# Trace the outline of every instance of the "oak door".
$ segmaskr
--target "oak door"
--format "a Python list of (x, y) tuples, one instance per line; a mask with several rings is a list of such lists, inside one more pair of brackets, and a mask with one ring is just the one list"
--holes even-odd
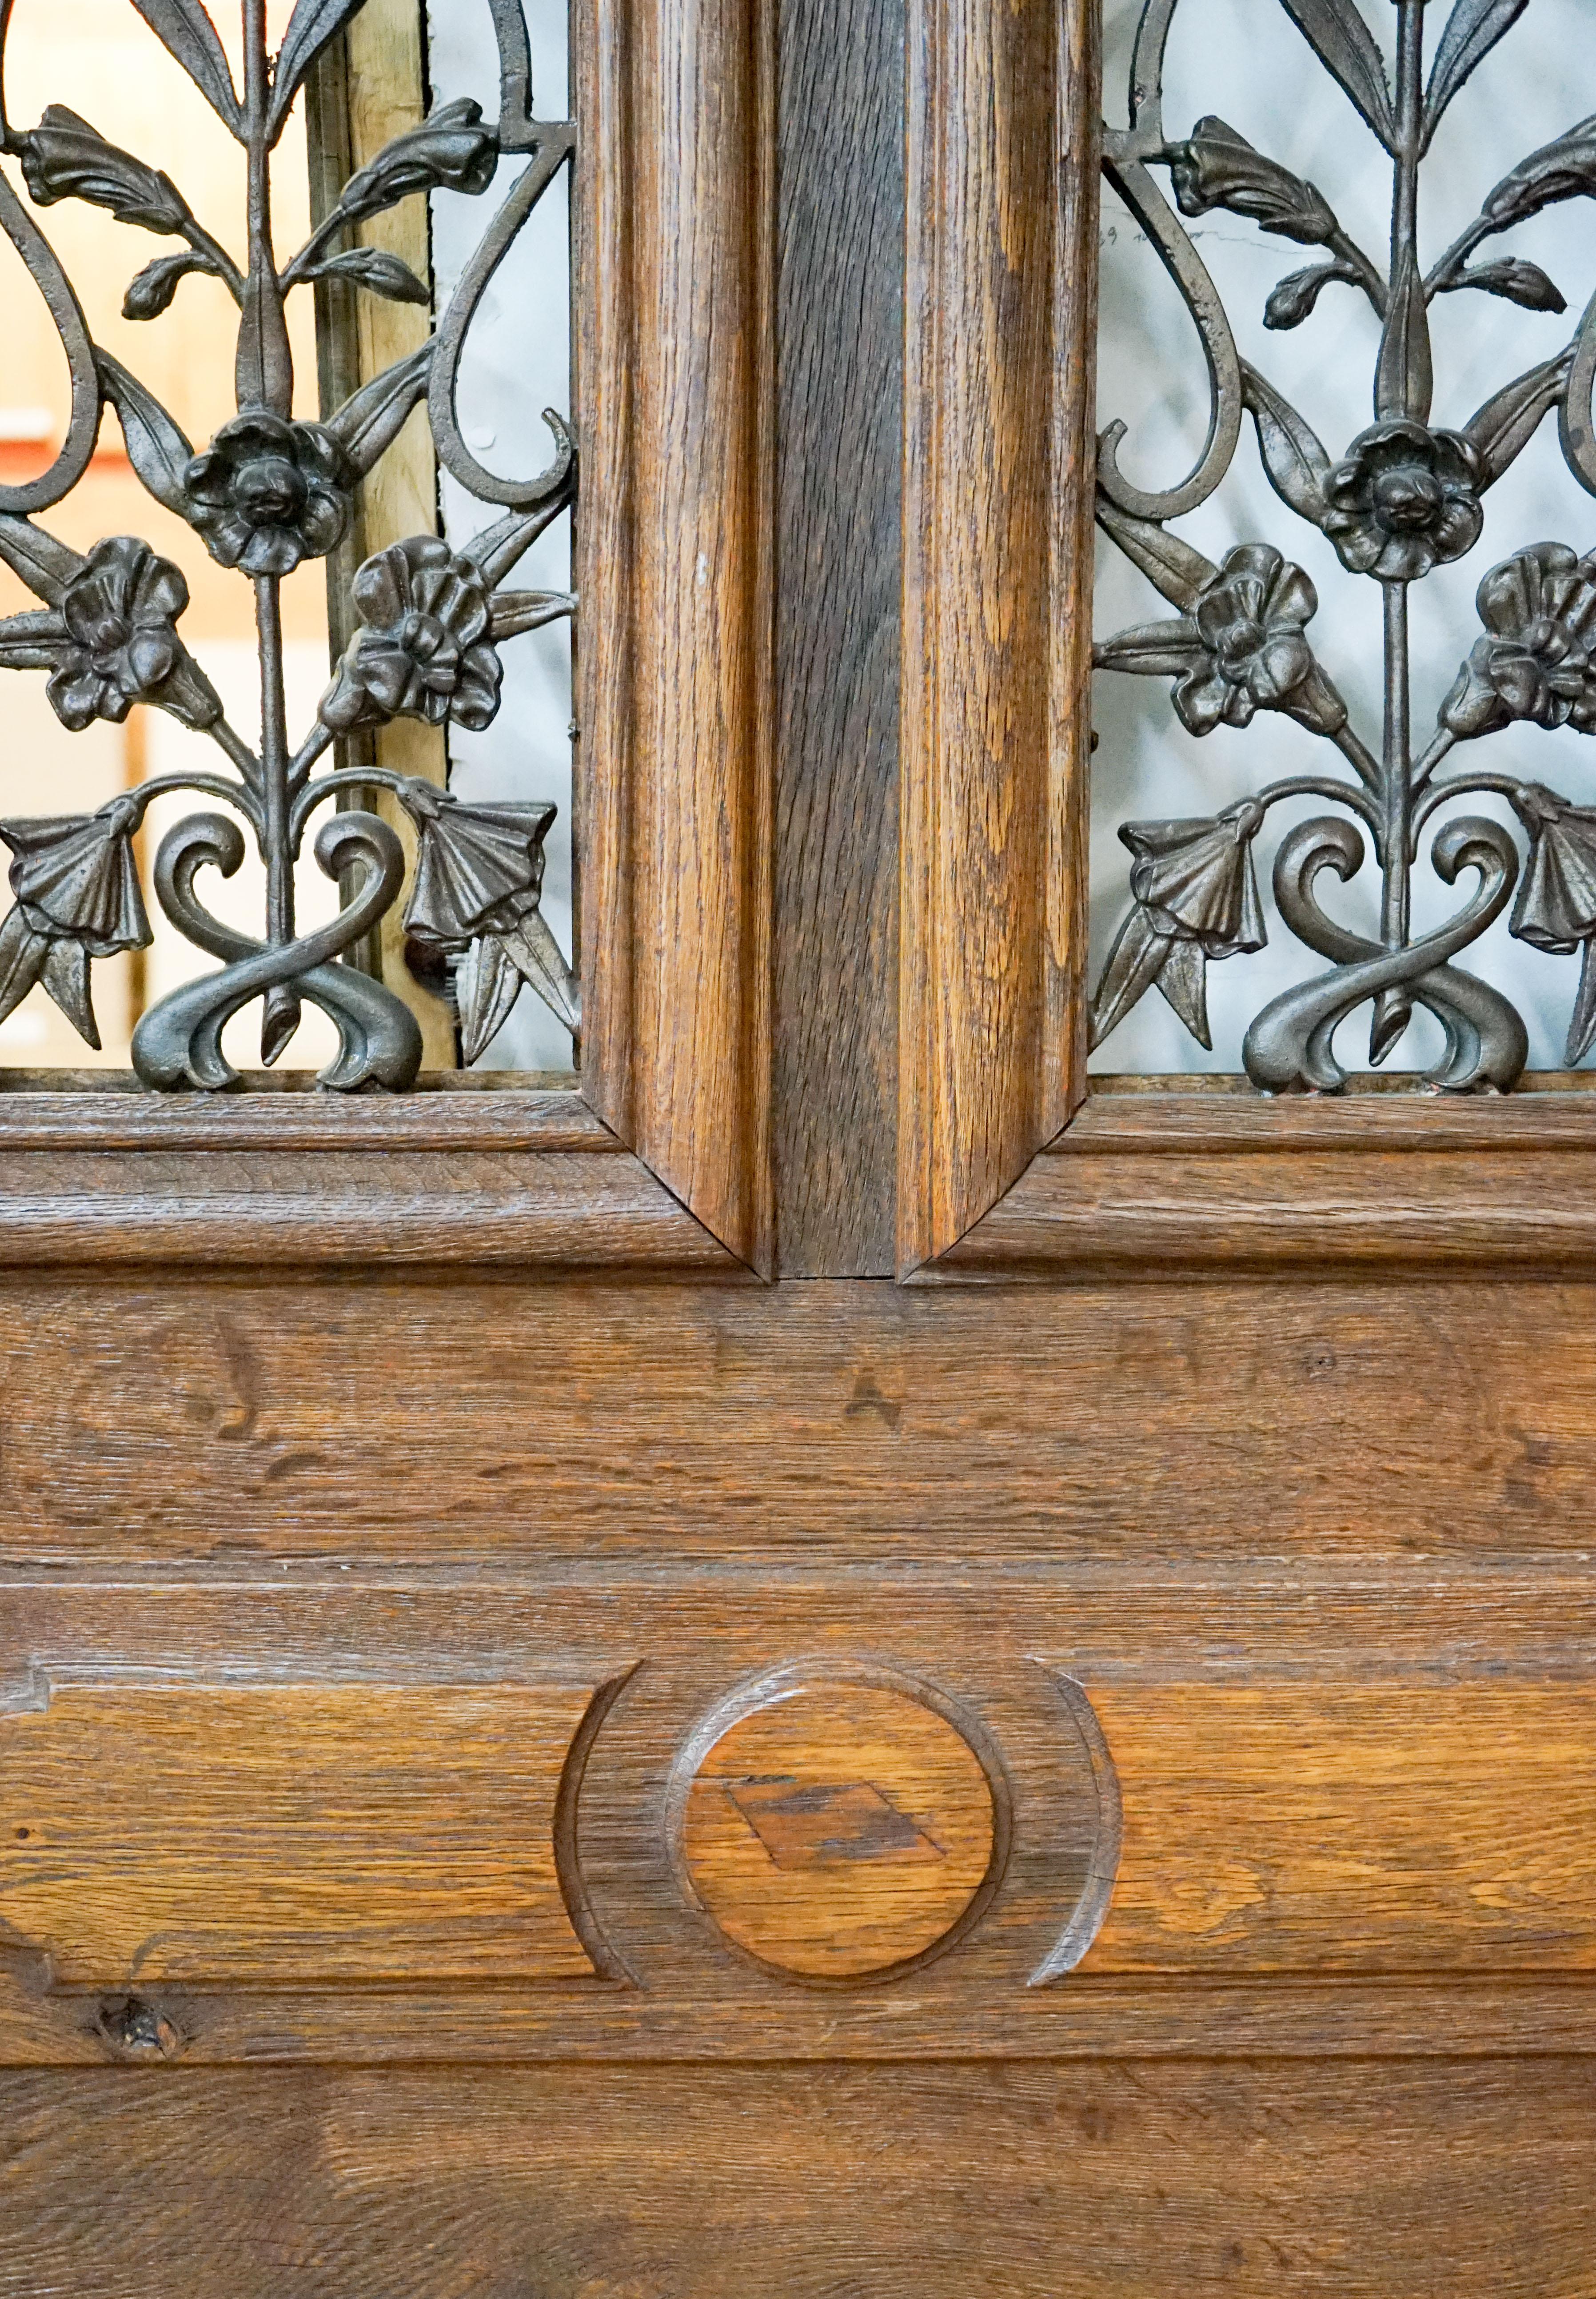
[[(0, 2291), (12, 2299), (1124, 2299), (1148, 2294), (1592, 2294), (1593, 1616), (1592, 1102), (1575, 1067), (1509, 1092), (1255, 1092), (1242, 1075), (1088, 1079), (1087, 806), (1098, 83), (1095, 10), (935, 0), (594, 0), (575, 22), (582, 1035), (569, 1076), (461, 1074), (457, 992), (418, 1083), (395, 1092), (154, 1091), (22, 1077), (0, 1095)], [(1287, 4), (1375, 104), (1348, 8)], [(1484, 50), (1519, 12), (1464, 4), (1452, 46)], [(393, 932), (364, 979), (401, 981)]]

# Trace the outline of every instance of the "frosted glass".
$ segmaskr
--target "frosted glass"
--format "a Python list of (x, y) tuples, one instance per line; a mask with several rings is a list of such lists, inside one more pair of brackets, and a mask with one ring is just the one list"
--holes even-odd
[[(562, 173), (544, 194), (481, 301), (468, 338), (461, 374), (459, 409), (465, 444), (485, 468), (505, 477), (530, 477), (552, 460), (553, 444), (541, 411), (570, 414), (570, 270), (568, 175)], [(553, 800), (561, 810), (547, 840), (542, 910), (564, 950), (572, 952), (572, 706), (570, 627), (563, 620), (504, 643), (502, 703), (495, 721), (479, 734), (451, 730), (451, 788), (470, 801)], [(486, 0), (442, 0), (428, 12), (428, 69), (434, 104), (474, 96), (491, 120), (498, 109), (497, 55)], [(521, 154), (503, 159), (491, 191), (478, 199), (439, 193), (431, 201), (435, 303), (442, 311), (493, 212), (528, 163)], [(569, 1032), (528, 988), (477, 1067), (516, 1070), (569, 1069), (572, 1052)], [(568, 114), (568, 29), (565, 0), (527, 0), (536, 118), (558, 120)], [(569, 588), (570, 575), (569, 517), (565, 515), (540, 536), (511, 577), (515, 588)], [(445, 473), (440, 488), (445, 534), (458, 546), (503, 514), (475, 502)]]

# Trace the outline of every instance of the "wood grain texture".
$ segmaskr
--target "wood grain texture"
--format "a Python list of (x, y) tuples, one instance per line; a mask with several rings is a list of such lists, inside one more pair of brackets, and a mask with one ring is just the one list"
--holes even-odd
[[(370, 162), (388, 141), (420, 122), (427, 109), (421, 15), (410, 0), (367, 0), (319, 59), (307, 90), (313, 222), (328, 213), (351, 173)], [(358, 491), (352, 528), (328, 560), (328, 625), (333, 653), (341, 653), (358, 625), (349, 586), (362, 559), (400, 540), (438, 531), (436, 461), (424, 409), (418, 409)], [(315, 284), (320, 411), (330, 415), (359, 386), (421, 347), (433, 323), (428, 309), (362, 293), (349, 281), (325, 279)], [(364, 944), (365, 962), (415, 1014), (423, 1033), (423, 1061), (429, 1069), (453, 1068), (458, 1058), (453, 1018), (445, 1005), (415, 980), (405, 962), (402, 903), (395, 902)], [(374, 732), (340, 738), (336, 755), (338, 766), (376, 765), (443, 785), (449, 776), (445, 732), (413, 719), (397, 718)], [(354, 226), (337, 245), (378, 247), (397, 255), (425, 282), (432, 277), (427, 201), (418, 195)], [(372, 791), (368, 803), (395, 831), (412, 866), (416, 851), (415, 825), (388, 793)]]
[(174, 1980), (292, 1981), (590, 1978), (594, 1969), (570, 1925), (555, 1869), (554, 1812), (562, 1771), (594, 1687), (113, 1684), (44, 1681), (39, 1706), (0, 1709), (0, 1901), (5, 1938), (46, 1957), (57, 1982), (107, 1988)]
[(773, 623), (774, 54), (770, 0), (584, 0), (573, 25), (580, 135), (577, 201), (578, 379), (585, 474), (576, 552), (585, 631), (577, 667), (583, 877), (584, 1091), (603, 1117), (729, 1249), (763, 1271), (770, 1267), (770, 766)]
[(0, 1095), (0, 1268), (68, 1264), (323, 1268), (403, 1264), (652, 1267), (740, 1278), (746, 1269), (693, 1218), (571, 1091), (436, 1091), (369, 1100), (287, 1091), (219, 1098), (40, 1091)]
[[(0, 1557), (88, 1560), (295, 1556), (411, 1560), (585, 1558), (609, 1573), (625, 1560), (911, 1564), (923, 1573), (1016, 1561), (1071, 1567), (1154, 1562), (1240, 1570), (1252, 1558), (1330, 1568), (1440, 1555), (1455, 1564), (1583, 1555), (1596, 1511), (1596, 1288), (1576, 1282), (1467, 1288), (1451, 1282), (1256, 1282), (1012, 1288), (996, 1314), (981, 1289), (515, 1281), (513, 1237), (498, 1281), (283, 1282), (293, 1232), (286, 1219), (260, 1239), (261, 1265), (233, 1278), (15, 1272), (0, 1289)], [(413, 1201), (417, 1250), (439, 1250), (436, 1174)], [(625, 1226), (606, 1216), (589, 1249), (623, 1250)], [(624, 1159), (581, 1158), (584, 1187)], [(551, 1228), (569, 1239), (570, 1214), (549, 1201)]]
[(885, 1275), (894, 1269), (897, 1100), (898, 686), (901, 602), (904, 12), (902, 0), (794, 0), (778, 11), (777, 519), (774, 1118), (779, 1267), (786, 1275)]
[(1095, 1093), (1002, 1201), (924, 1278), (1066, 1276), (1103, 1270), (1145, 1274), (1207, 1269), (1485, 1272), (1560, 1274), (1588, 1266), (1596, 1249), (1596, 1114), (1588, 1092), (1537, 1092), (1475, 1102), (1376, 1092), (1294, 1102), (1221, 1093)]
[(1085, 959), (1082, 865), (1090, 642), (1092, 410), (1096, 244), (1096, 8), (1080, 0), (1056, 11), (977, 0), (911, 0), (910, 30), (905, 462), (899, 1265), (904, 1272), (944, 1251), (1012, 1184), (1085, 1090), (1079, 984)]
[(1504, 2299), (1589, 2299), (1596, 2203), (1589, 2174), (1596, 2109), (1587, 2063), (1269, 2068), (1249, 2065), (636, 2070), (183, 2072), (12, 2076), (0, 2086), (0, 2212), (25, 2236), (0, 2251), (0, 2292), (13, 2299), (66, 2290), (78, 2299), (520, 2299), (528, 2292), (636, 2299), (1100, 2299), (1166, 2291), (1246, 2299), (1431, 2299), (1437, 2291)]

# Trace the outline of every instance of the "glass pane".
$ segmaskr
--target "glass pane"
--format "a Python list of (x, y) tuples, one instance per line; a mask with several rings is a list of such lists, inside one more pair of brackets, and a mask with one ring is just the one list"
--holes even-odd
[[(0, 1067), (132, 1066), (148, 1085), (222, 1085), (267, 1062), (349, 1088), (410, 1083), (426, 1043), (428, 1062), (569, 1070), (575, 1020), (570, 862), (569, 178), (564, 0), (533, 0), (530, 114), (513, 99), (521, 21), (487, 0), (454, 0), (426, 25), (396, 0), (342, 11), (353, 63), (334, 84), (312, 34), (332, 13), (280, 0), (242, 0), (174, 58), (126, 0), (21, 0), (9, 21), (1, 289), (10, 345), (0, 417), (0, 659), (9, 742), (0, 748), (0, 821), (16, 904), (0, 928)], [(511, 202), (516, 237), (486, 289), (473, 253)]]
[[(1596, 607), (1589, 374), (1578, 386), (1579, 314), (1592, 293), (1586, 198), (1596, 187), (1577, 6), (1377, 0), (1109, 0), (1103, 292), (1098, 424), (1126, 426), (1101, 465), (1093, 855), (1098, 1071), (1240, 1070), (1269, 1091), (1334, 1086), (1340, 1069), (1430, 1073), (1448, 1086), (1509, 1085), (1523, 1069), (1589, 1063), (1596, 1018), (1580, 988), (1596, 917), (1596, 754), (1580, 738), (1596, 729)], [(1218, 400), (1193, 311), (1205, 310)], [(1163, 31), (1162, 124), (1154, 89)], [(1131, 121), (1132, 78), (1149, 92)]]

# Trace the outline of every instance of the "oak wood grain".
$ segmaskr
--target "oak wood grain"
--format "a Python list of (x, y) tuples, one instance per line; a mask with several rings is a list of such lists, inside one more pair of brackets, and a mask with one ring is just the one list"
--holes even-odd
[[(661, 1282), (517, 1282), (513, 1258), (538, 1243), (530, 1194), (525, 1238), (510, 1235), (497, 1281), (285, 1282), (293, 1226), (262, 1224), (259, 1268), (229, 1277), (15, 1271), (0, 1289), (0, 1556), (183, 1564), (229, 1555), (414, 1560), (585, 1558), (608, 1574), (626, 1561), (909, 1564), (923, 1573), (1012, 1562), (1071, 1568), (1171, 1561), (1207, 1571), (1289, 1559), (1292, 1571), (1441, 1556), (1453, 1564), (1583, 1555), (1596, 1507), (1596, 1288), (1573, 1282), (1470, 1288), (1442, 1281), (1158, 1282), (1010, 1288), (995, 1308), (983, 1291), (819, 1282), (770, 1289)], [(362, 1251), (448, 1252), (436, 1169), (389, 1231), (375, 1221)], [(569, 1208), (548, 1198), (549, 1251), (622, 1251), (627, 1221), (660, 1218), (632, 1197), (582, 1241)], [(637, 1179), (622, 1158), (578, 1158), (583, 1192), (608, 1173)], [(170, 1250), (169, 1199), (149, 1199), (152, 1251)], [(88, 1250), (105, 1201), (86, 1194), (75, 1252)], [(660, 1233), (662, 1258), (702, 1247), (697, 1228)]]
[(594, 1970), (571, 1926), (555, 1870), (554, 1812), (562, 1771), (594, 1687), (118, 1683), (44, 1680), (35, 1706), (0, 1708), (0, 1901), (6, 1938), (47, 1958), (57, 1982), (109, 1988), (167, 1980), (341, 1981), (586, 1978)]
[(777, 496), (774, 1136), (780, 1267), (785, 1275), (885, 1275), (894, 1271), (896, 1186), (899, 660), (901, 607), (904, 11), (902, 0), (794, 0), (778, 10)]
[(1013, 2065), (772, 2069), (150, 2072), (12, 2075), (0, 2087), (0, 2210), (27, 2237), (0, 2252), (0, 2290), (14, 2299), (68, 2289), (79, 2299), (269, 2299), (337, 2291), (342, 2299), (518, 2299), (528, 2287), (637, 2299), (830, 2299), (845, 2291), (880, 2299), (1120, 2299), (1129, 2292), (1427, 2299), (1438, 2290), (1510, 2299), (1586, 2299), (1596, 2212), (1588, 2170), (1596, 2119), (1587, 2062), (1499, 2061), (1467, 2066)]
[(585, 634), (577, 661), (583, 882), (584, 1091), (600, 1115), (728, 1249), (759, 1269), (770, 1268), (770, 867), (773, 505), (774, 44), (772, 7), (734, 0), (589, 0), (574, 13), (579, 144), (577, 207), (578, 381), (585, 463), (576, 552)]
[(1275, 1102), (1249, 1095), (1165, 1092), (1095, 1094), (1001, 1201), (924, 1278), (1068, 1276), (1094, 1270), (1148, 1273), (1185, 1269), (1453, 1271), (1564, 1274), (1588, 1264), (1596, 1241), (1592, 1098), (1579, 1091), (1542, 1092), (1473, 1101), (1376, 1093)]
[(1097, 11), (1084, 0), (1058, 10), (1010, 7), (986, 0), (912, 0), (910, 21), (900, 1073), (899, 1267), (906, 1271), (944, 1251), (1011, 1185), (1084, 1091), (1078, 981), (1084, 959), (1081, 842), (1088, 745), (1093, 347), (1095, 308)]

